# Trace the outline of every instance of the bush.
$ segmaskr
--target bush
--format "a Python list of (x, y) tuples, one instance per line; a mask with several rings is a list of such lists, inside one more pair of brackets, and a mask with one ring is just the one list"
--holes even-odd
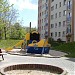
[(62, 43), (62, 41), (59, 37), (57, 40), (58, 43)]
[(56, 41), (55, 42), (53, 38), (48, 38), (48, 43), (51, 44), (52, 47), (59, 46), (60, 44), (60, 43)]

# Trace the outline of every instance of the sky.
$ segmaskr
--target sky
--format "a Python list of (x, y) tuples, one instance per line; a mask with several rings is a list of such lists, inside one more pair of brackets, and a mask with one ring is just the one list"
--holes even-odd
[[(19, 14), (18, 21), (20, 21), (24, 27), (25, 26), (29, 27), (29, 25), (30, 21), (32, 25), (32, 27), (37, 27), (38, 17), (38, 0), (9, 0), (10, 5), (13, 4), (14, 4), (14, 8), (18, 10)], [(21, 22), (21, 21), (22, 21), (23, 22)]]

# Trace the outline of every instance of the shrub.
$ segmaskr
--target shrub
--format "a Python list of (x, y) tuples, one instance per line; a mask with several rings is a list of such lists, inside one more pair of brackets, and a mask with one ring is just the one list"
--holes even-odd
[(57, 42), (62, 43), (62, 41), (59, 37), (57, 40)]

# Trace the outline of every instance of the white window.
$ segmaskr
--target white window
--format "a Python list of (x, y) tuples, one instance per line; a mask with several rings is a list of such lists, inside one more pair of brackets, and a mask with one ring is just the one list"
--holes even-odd
[(61, 7), (61, 2), (59, 2), (59, 7)]
[(51, 0), (52, 3), (54, 0)]
[(53, 32), (51, 32), (51, 37), (53, 37)]
[(55, 27), (54, 26), (54, 24), (51, 24), (51, 28)]
[(54, 10), (54, 6), (52, 6), (51, 9), (52, 12)]
[(71, 9), (72, 7), (72, 1), (68, 1), (68, 9)]
[(59, 12), (59, 17), (61, 17), (61, 12)]
[(61, 27), (61, 22), (59, 22), (59, 27)]
[(65, 35), (65, 31), (63, 31), (62, 36), (65, 37), (66, 33)]
[(42, 22), (43, 24), (43, 20), (42, 18)]
[(55, 8), (57, 9), (57, 3)]
[(59, 32), (58, 35), (59, 38), (61, 36), (61, 32)]
[(66, 10), (63, 10), (63, 16), (66, 16)]
[(57, 18), (57, 12), (55, 15), (55, 18)]
[(57, 28), (57, 23), (55, 23), (55, 28)]
[(66, 0), (64, 0), (63, 3), (63, 5), (66, 5)]
[(54, 19), (54, 15), (51, 15), (51, 19)]
[(57, 32), (55, 32), (55, 37), (57, 37)]
[(66, 26), (66, 21), (63, 21), (63, 27)]

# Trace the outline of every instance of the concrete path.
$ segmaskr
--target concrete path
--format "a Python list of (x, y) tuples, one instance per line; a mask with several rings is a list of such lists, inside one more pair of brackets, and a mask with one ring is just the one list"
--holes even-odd
[(49, 53), (50, 55), (55, 56), (60, 56), (61, 57), (66, 55), (68, 54), (63, 52), (52, 50), (50, 50)]
[[(57, 58), (52, 58), (38, 57), (24, 56), (13, 55), (7, 54), (8, 55), (4, 55), (5, 60), (0, 62), (0, 68), (10, 65), (15, 64), (23, 64), (25, 63), (29, 64), (27, 63), (32, 64), (45, 64), (50, 65), (57, 66), (61, 68), (62, 68), (68, 72), (68, 75), (75, 75), (75, 58), (69, 58), (65, 57)], [(0, 59), (1, 59), (1, 58), (0, 57)]]

